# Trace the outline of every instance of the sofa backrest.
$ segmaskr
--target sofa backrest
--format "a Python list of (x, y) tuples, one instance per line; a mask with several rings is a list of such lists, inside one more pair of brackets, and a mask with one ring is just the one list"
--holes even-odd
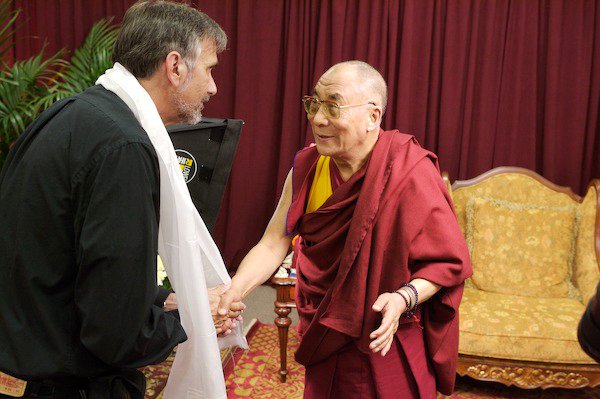
[(474, 273), (467, 285), (482, 290), (512, 295), (542, 297), (567, 297), (576, 299), (585, 303), (592, 296), (600, 276), (597, 251), (600, 251), (600, 224), (598, 215), (600, 182), (591, 185), (583, 200), (569, 189), (555, 185), (530, 170), (519, 168), (497, 168), (469, 181), (456, 181), (452, 187), (452, 195), (460, 227), (468, 243), (473, 263)]

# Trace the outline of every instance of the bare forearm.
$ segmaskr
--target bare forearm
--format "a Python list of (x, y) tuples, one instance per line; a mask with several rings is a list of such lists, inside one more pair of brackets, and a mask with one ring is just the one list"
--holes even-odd
[[(414, 286), (418, 293), (418, 302), (421, 303), (425, 302), (438, 292), (441, 288), (441, 286), (424, 279), (418, 278), (410, 281), (410, 283)], [(408, 290), (408, 288), (404, 286), (403, 290)]]
[(238, 295), (242, 298), (246, 297), (254, 288), (266, 281), (281, 263), (287, 254), (291, 243), (291, 237), (286, 234), (286, 221), (287, 213), (291, 203), (292, 191), (291, 170), (287, 177), (278, 206), (269, 223), (262, 238), (258, 243), (246, 256), (241, 263), (236, 274), (232, 280), (232, 293)]
[(232, 286), (241, 294), (243, 298), (253, 291), (257, 286), (265, 282), (275, 271), (281, 263), (287, 254), (289, 246), (289, 241), (270, 246), (263, 242), (259, 242), (246, 256), (241, 263), (239, 268), (232, 280)]

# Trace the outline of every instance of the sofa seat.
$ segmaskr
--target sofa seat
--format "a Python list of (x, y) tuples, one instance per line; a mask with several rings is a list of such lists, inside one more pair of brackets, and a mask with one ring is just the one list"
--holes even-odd
[(594, 360), (589, 357), (581, 350), (577, 340), (576, 326), (585, 308), (581, 302), (567, 298), (539, 298), (508, 295), (483, 291), (466, 287), (460, 309), (460, 333), (459, 352), (464, 354), (511, 360), (579, 364), (595, 364)]

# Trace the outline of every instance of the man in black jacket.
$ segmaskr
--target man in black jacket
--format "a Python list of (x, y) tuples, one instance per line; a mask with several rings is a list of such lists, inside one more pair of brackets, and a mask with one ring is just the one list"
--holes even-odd
[[(83, 93), (57, 103), (44, 112), (14, 144), (0, 177), (0, 373), (0, 397), (79, 398), (100, 393), (106, 397), (143, 397), (144, 380), (136, 368), (163, 361), (177, 344), (185, 341), (186, 335), (178, 320), (154, 304), (157, 295), (156, 264), (160, 193), (158, 160), (155, 150), (146, 133), (126, 104), (113, 93), (95, 85)], [(217, 91), (211, 72), (217, 61), (217, 54), (225, 48), (227, 38), (219, 25), (203, 13), (184, 5), (162, 1), (137, 2), (126, 14), (112, 57), (132, 73), (152, 98), (164, 124), (199, 122), (203, 104)], [(218, 331), (227, 330), (230, 324), (218, 322)]]

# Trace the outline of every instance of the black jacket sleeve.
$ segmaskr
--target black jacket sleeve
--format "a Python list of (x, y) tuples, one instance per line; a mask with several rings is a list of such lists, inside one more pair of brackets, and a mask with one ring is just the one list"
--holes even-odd
[(163, 288), (164, 287), (158, 287), (158, 291), (154, 304), (159, 307), (163, 307), (164, 303), (169, 295), (173, 292), (172, 290)]
[(168, 356), (174, 346), (186, 339), (185, 332), (176, 318), (164, 312), (162, 308), (154, 304), (157, 297), (156, 263), (158, 228), (159, 182), (158, 162), (153, 150), (146, 143), (124, 142), (114, 144), (100, 152), (90, 162), (89, 170), (77, 176), (79, 181), (74, 184), (78, 191), (75, 221), (78, 246), (76, 256), (78, 267), (75, 291), (75, 300), (81, 324), (80, 339), (84, 346), (96, 356), (109, 365), (132, 368), (161, 362)]

